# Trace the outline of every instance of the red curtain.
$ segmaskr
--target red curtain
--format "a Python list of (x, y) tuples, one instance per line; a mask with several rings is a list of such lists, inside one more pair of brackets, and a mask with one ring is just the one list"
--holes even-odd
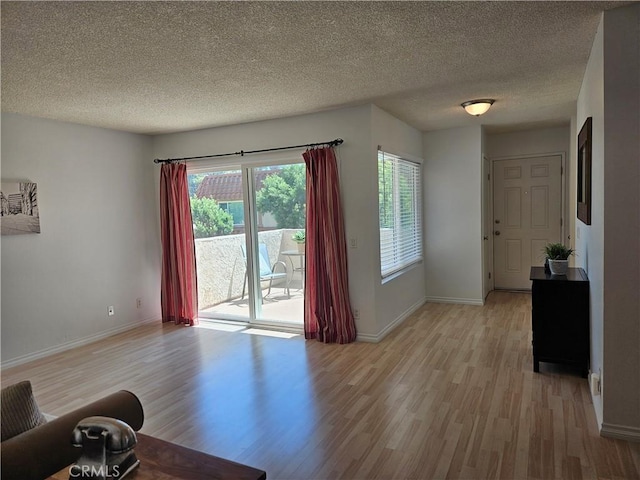
[(162, 267), (161, 290), (162, 321), (193, 326), (198, 323), (197, 314), (197, 292), (194, 237), (188, 189), (187, 173), (185, 164), (164, 164), (161, 169), (160, 184), (160, 196), (162, 251)]
[(349, 300), (346, 245), (338, 176), (335, 154), (332, 147), (308, 150), (303, 155), (306, 165), (306, 201), (307, 205), (306, 222), (306, 275), (304, 317), (305, 338), (310, 339), (314, 338), (325, 343), (348, 343), (356, 340), (356, 328)]

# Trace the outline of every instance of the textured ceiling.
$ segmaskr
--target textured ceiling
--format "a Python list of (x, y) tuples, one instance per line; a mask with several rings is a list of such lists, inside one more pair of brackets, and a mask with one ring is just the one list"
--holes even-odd
[[(248, 122), (368, 103), (373, 103), (422, 131), (483, 123), (493, 132), (567, 123), (573, 111), (601, 11), (633, 2), (127, 2), (2, 2), (2, 110), (18, 113), (147, 134), (171, 132)], [(496, 103), (488, 113), (478, 118), (467, 115), (458, 104), (473, 98), (496, 98)]]

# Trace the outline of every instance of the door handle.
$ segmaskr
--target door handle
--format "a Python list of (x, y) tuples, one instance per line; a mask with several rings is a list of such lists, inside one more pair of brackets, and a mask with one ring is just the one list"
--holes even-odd
[(487, 240), (490, 238), (487, 236), (483, 236), (483, 240)]
[(493, 233), (497, 236), (501, 235), (500, 234), (500, 231), (497, 230)]

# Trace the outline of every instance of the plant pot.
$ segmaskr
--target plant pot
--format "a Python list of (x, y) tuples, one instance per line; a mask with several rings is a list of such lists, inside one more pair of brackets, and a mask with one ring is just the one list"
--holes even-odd
[(557, 260), (549, 259), (549, 267), (552, 275), (566, 275), (568, 268), (568, 260)]
[(301, 253), (305, 253), (305, 243), (299, 243), (297, 244), (298, 252)]

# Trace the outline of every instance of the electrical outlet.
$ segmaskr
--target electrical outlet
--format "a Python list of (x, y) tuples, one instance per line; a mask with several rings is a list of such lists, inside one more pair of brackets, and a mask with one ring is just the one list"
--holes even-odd
[(595, 373), (591, 373), (590, 380), (591, 393), (594, 396), (600, 395), (601, 391), (601, 379), (600, 375)]
[(136, 308), (140, 309), (142, 306), (142, 298), (138, 297), (136, 300)]
[(351, 238), (350, 239), (350, 247), (353, 248), (358, 248), (358, 245), (357, 238), (355, 237)]
[(109, 306), (108, 309), (108, 315), (110, 316), (114, 316), (115, 314), (114, 306)]
[(602, 391), (603, 376), (602, 372), (601, 367), (599, 370), (599, 378), (598, 387), (598, 391), (601, 395)]
[(360, 314), (359, 309), (355, 309), (354, 308), (353, 313), (355, 319), (359, 319), (360, 318)]

